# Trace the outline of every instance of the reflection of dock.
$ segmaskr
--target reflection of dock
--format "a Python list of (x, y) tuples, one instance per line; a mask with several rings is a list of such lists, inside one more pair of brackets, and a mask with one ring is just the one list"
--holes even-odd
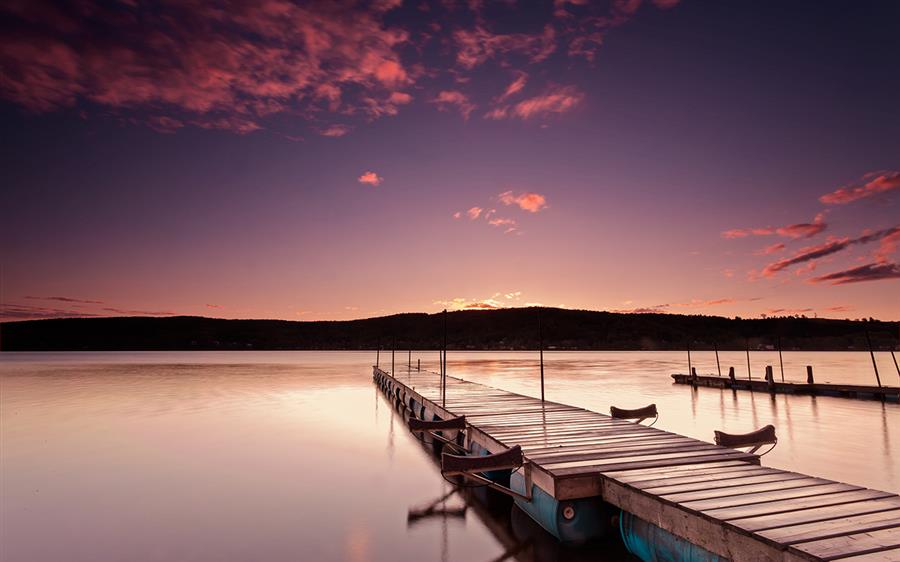
[(697, 386), (789, 394), (795, 394), (829, 396), (860, 399), (869, 399), (893, 401), (900, 401), (900, 387), (819, 383), (802, 383), (769, 381), (761, 379), (734, 379), (712, 375), (702, 375), (672, 374), (675, 383)]
[[(519, 444), (525, 456), (525, 481), (533, 485), (515, 503), (559, 537), (567, 525), (577, 525), (587, 501), (601, 501), (624, 511), (621, 519), (637, 531), (629, 535), (630, 547), (655, 549), (671, 547), (665, 542), (673, 538), (681, 551), (697, 546), (711, 559), (716, 555), (734, 561), (764, 561), (843, 560), (857, 562), (900, 560), (900, 498), (895, 494), (761, 466), (757, 456), (563, 404), (548, 402), (447, 376), (443, 401), (439, 375), (422, 371), (402, 372), (396, 378), (375, 367), (375, 382), (399, 405), (412, 411), (417, 418), (446, 420), (465, 415), (465, 449), (499, 454)], [(543, 507), (556, 505), (549, 519), (541, 520)]]

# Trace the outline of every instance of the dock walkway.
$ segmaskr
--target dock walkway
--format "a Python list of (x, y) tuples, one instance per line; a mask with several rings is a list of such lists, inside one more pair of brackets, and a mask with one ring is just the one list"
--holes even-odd
[(675, 383), (680, 384), (718, 388), (728, 388), (736, 390), (744, 390), (790, 394), (816, 395), (848, 398), (884, 400), (896, 402), (900, 401), (900, 387), (885, 385), (880, 386), (825, 383), (813, 383), (766, 381), (765, 379), (744, 379), (713, 375), (694, 375), (677, 373), (671, 375)]
[(842, 560), (848, 562), (900, 561), (900, 497), (896, 494), (762, 466), (757, 456), (569, 405), (537, 399), (448, 376), (442, 404), (439, 374), (425, 371), (398, 372), (396, 378), (376, 367), (373, 376), (393, 398), (407, 404), (411, 399), (442, 419), (463, 416), (467, 417), (466, 446), (475, 443), (494, 454), (520, 444), (531, 469), (533, 484), (560, 501), (599, 496), (606, 502), (734, 562), (749, 561), (782, 562)]

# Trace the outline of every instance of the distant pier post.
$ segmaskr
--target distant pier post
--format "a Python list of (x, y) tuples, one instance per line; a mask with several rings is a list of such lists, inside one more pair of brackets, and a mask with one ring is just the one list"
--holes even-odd
[(815, 384), (814, 379), (813, 371), (813, 367), (811, 365), (807, 365), (806, 367), (807, 375), (807, 384), (811, 385)]
[(542, 331), (541, 312), (541, 308), (538, 308), (538, 317), (539, 339), (540, 368), (541, 397), (541, 401), (544, 402), (545, 397), (544, 392), (544, 373), (543, 350), (543, 338)]
[(750, 360), (750, 354), (749, 339), (745, 338), (746, 357), (747, 361), (748, 375), (748, 380), (752, 380), (752, 374)]
[(380, 342), (376, 350), (376, 367), (377, 369), (380, 365)]
[(696, 387), (698, 380), (698, 376), (695, 367), (691, 367), (691, 377), (692, 385)]
[(900, 376), (900, 366), (897, 361), (896, 357), (893, 350), (891, 350), (891, 355), (897, 371), (898, 376)]
[(395, 372), (395, 354), (396, 340), (394, 339), (392, 343), (391, 364), (391, 375), (394, 376)]
[[(882, 386), (878, 369), (874, 354), (873, 348), (868, 330), (865, 331), (867, 343), (869, 349), (878, 387), (881, 390)], [(881, 399), (883, 402), (885, 398), (885, 394), (880, 394)]]
[(421, 370), (420, 361), (422, 360), (418, 359), (417, 360), (417, 371), (419, 371)]
[(767, 365), (765, 371), (765, 379), (767, 383), (768, 388), (770, 392), (775, 392), (775, 385), (774, 378), (773, 369), (771, 365)]
[(687, 346), (688, 371), (695, 379), (696, 377), (695, 372), (692, 366), (691, 357), (690, 341), (688, 341)]
[(714, 348), (717, 367), (718, 375), (720, 378), (722, 375), (721, 368), (720, 364), (718, 351), (718, 347), (716, 342), (714, 342)]
[(785, 382), (784, 372), (784, 368), (782, 354), (782, 346), (781, 337), (779, 336), (777, 340), (778, 346), (779, 360), (780, 364), (781, 378), (782, 382)]
[(732, 366), (730, 367), (729, 368), (729, 378), (732, 386), (733, 388), (736, 384), (735, 368)]

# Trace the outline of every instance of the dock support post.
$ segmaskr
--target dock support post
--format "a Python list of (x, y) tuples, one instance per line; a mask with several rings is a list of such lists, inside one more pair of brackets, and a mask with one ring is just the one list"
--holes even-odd
[(408, 350), (408, 372), (412, 371), (411, 370), (411, 350), (412, 349)]
[[(882, 386), (878, 369), (874, 354), (870, 337), (868, 330), (865, 331), (867, 343), (869, 349), (874, 371), (879, 389), (883, 387)], [(882, 400), (884, 400), (884, 394), (880, 394)]]
[(781, 374), (781, 378), (782, 382), (785, 382), (784, 371), (783, 361), (782, 356), (782, 347), (781, 336), (778, 336), (778, 341), (777, 339), (780, 366)]
[(380, 342), (376, 350), (376, 368), (380, 367)]
[(734, 388), (736, 384), (735, 368), (732, 366), (733, 367), (729, 367), (729, 377), (732, 388)]
[(395, 355), (396, 339), (394, 338), (392, 342), (391, 364), (391, 376), (393, 377), (395, 374)]
[(417, 360), (417, 371), (419, 371), (421, 370), (420, 361), (422, 360), (418, 359)]
[(692, 386), (696, 387), (698, 383), (698, 376), (695, 367), (691, 367), (691, 376)]
[(813, 368), (810, 364), (806, 366), (807, 376), (807, 384), (811, 385), (815, 384), (814, 381)]
[(765, 377), (769, 391), (771, 392), (775, 392), (775, 387), (773, 369), (771, 365), (767, 365), (765, 371)]
[(690, 341), (688, 339), (687, 346), (687, 351), (688, 367), (689, 367), (688, 371), (692, 376), (695, 380), (696, 378), (695, 372), (692, 366), (691, 357)]
[(446, 358), (447, 350), (447, 309), (444, 309), (443, 314), (443, 363), (442, 392), (441, 394), (442, 398), (442, 407), (446, 408), (446, 396), (447, 362)]
[[(748, 374), (748, 380), (752, 380), (752, 374), (750, 360), (750, 354), (749, 339), (745, 337), (746, 356), (747, 360)], [(752, 385), (751, 388), (752, 390)]]
[(542, 331), (541, 312), (541, 308), (538, 308), (538, 317), (539, 339), (540, 367), (541, 398), (542, 404), (545, 398), (544, 389), (544, 374), (543, 351), (543, 340)]
[(714, 342), (714, 348), (716, 360), (718, 375), (720, 378), (722, 375), (721, 368), (720, 364), (718, 351), (717, 342)]

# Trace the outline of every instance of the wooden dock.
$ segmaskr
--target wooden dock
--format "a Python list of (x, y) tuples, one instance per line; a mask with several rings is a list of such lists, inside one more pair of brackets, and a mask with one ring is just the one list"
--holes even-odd
[(447, 376), (444, 402), (441, 397), (440, 375), (425, 371), (398, 372), (396, 377), (376, 367), (373, 379), (396, 402), (418, 417), (447, 419), (466, 416), (465, 446), (498, 453), (517, 445), (522, 447), (536, 493), (544, 493), (562, 502), (594, 497), (731, 561), (791, 562), (844, 560), (848, 562), (900, 561), (900, 497), (896, 494), (762, 466), (757, 456), (563, 404), (534, 398)]
[(743, 379), (712, 375), (704, 375), (672, 374), (675, 383), (698, 386), (788, 394), (830, 396), (849, 398), (882, 400), (894, 402), (900, 401), (900, 387), (890, 386), (858, 385), (821, 383), (778, 382), (774, 381), (770, 382), (764, 379)]

